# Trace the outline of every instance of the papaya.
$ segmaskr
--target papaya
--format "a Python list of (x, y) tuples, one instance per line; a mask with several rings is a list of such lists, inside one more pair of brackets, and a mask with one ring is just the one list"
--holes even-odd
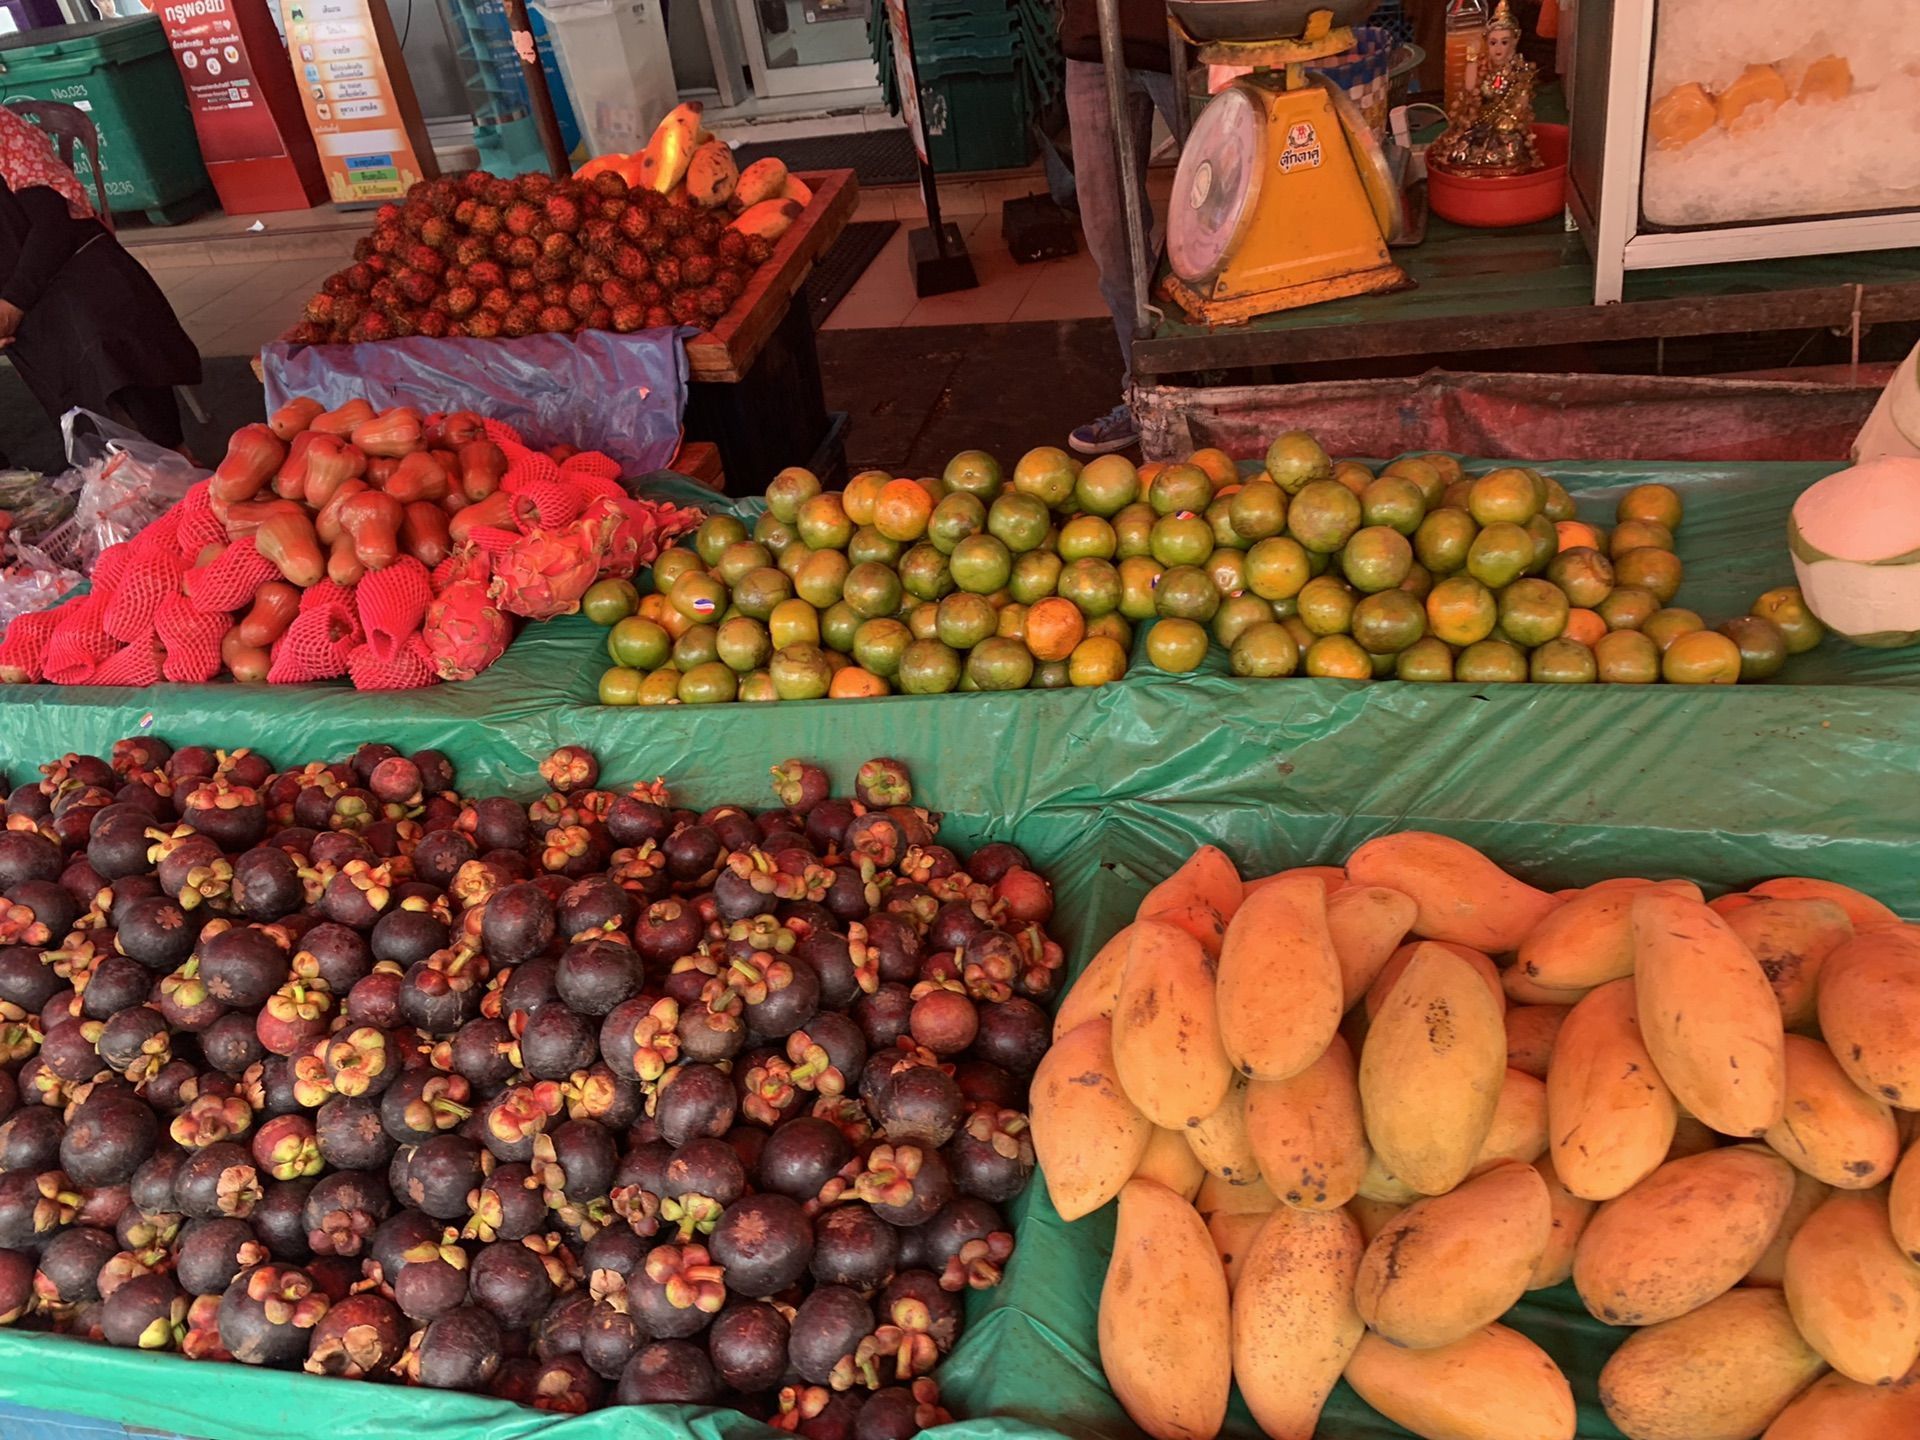
[(1218, 1211), (1206, 1219), (1207, 1228), (1224, 1270), (1230, 1295), (1236, 1291), (1245, 1259), (1255, 1237), (1271, 1212)]
[(1784, 1043), (1780, 1011), (1758, 962), (1723, 919), (1701, 903), (1657, 888), (1636, 892), (1632, 904), (1637, 956), (1635, 986), (1641, 1035), (1662, 1077), (1680, 1105), (1714, 1130), (1735, 1137), (1759, 1136), (1780, 1120), (1784, 1104)]
[(724, 141), (714, 140), (700, 145), (694, 151), (688, 163), (686, 181), (689, 198), (699, 207), (714, 208), (727, 204), (734, 195), (739, 173), (731, 148)]
[(1452, 951), (1433, 943), (1418, 946), (1372, 1022), (1360, 1059), (1359, 1084), (1367, 1137), (1383, 1168), (1424, 1195), (1444, 1193), (1465, 1178), (1490, 1129), (1505, 1072), (1505, 1036), (1500, 1007), (1473, 966)]
[(1533, 1163), (1547, 1188), (1552, 1219), (1552, 1228), (1548, 1243), (1526, 1284), (1529, 1291), (1557, 1286), (1570, 1277), (1578, 1242), (1596, 1206), (1596, 1202), (1574, 1195), (1560, 1180), (1554, 1168), (1551, 1155), (1543, 1155)]
[(1530, 1164), (1546, 1152), (1548, 1141), (1546, 1088), (1544, 1083), (1509, 1066), (1504, 1077), (1489, 1132), (1474, 1160), (1470, 1174), (1477, 1175), (1505, 1161)]
[(1783, 1291), (1795, 1325), (1806, 1340), (1836, 1371), (1864, 1385), (1889, 1385), (1907, 1375), (1920, 1360), (1920, 1270), (1906, 1257), (1891, 1230), (1884, 1190), (1836, 1191), (1804, 1221), (1787, 1250)]
[(1362, 998), (1410, 929), (1418, 909), (1410, 897), (1380, 886), (1352, 886), (1327, 896), (1325, 909), (1327, 926), (1341, 972), (1343, 1012)]
[(1800, 76), (1795, 89), (1795, 99), (1802, 104), (1829, 103), (1847, 98), (1853, 90), (1853, 78), (1849, 63), (1844, 56), (1829, 54), (1811, 61)]
[(1861, 933), (1832, 952), (1821, 972), (1817, 1003), (1820, 1029), (1837, 1060), (1858, 1087), (1900, 1109), (1920, 1109), (1920, 929), (1892, 925)]
[(1541, 1175), (1527, 1164), (1507, 1160), (1445, 1194), (1415, 1201), (1391, 1220), (1367, 1246), (1353, 1288), (1355, 1307), (1371, 1330), (1397, 1345), (1425, 1349), (1453, 1344), (1491, 1324), (1520, 1299), (1552, 1236), (1550, 1193)]
[(1089, 1214), (1117, 1195), (1139, 1167), (1154, 1128), (1127, 1098), (1115, 1071), (1110, 1024), (1101, 1018), (1086, 1023), (1056, 1041), (1034, 1073), (1031, 1090), (1030, 1126), (1035, 1152), (1056, 1211), (1067, 1221)]
[(1391, 1220), (1405, 1208), (1403, 1204), (1374, 1200), (1358, 1195), (1344, 1208), (1359, 1226), (1363, 1242), (1369, 1243)]
[(1763, 1440), (1910, 1440), (1920, 1433), (1920, 1383), (1882, 1387), (1865, 1386), (1836, 1373), (1827, 1373), (1801, 1392), (1768, 1427)]
[(1415, 941), (1398, 947), (1378, 973), (1365, 995), (1363, 1010), (1366, 1018), (1371, 1020), (1404, 971), (1413, 954), (1420, 946), (1437, 944), (1466, 960), (1481, 977), (1498, 1005), (1504, 1010), (1508, 996), (1503, 988), (1501, 971), (1487, 955), (1468, 946), (1441, 942)]
[(1459, 841), (1429, 832), (1404, 831), (1367, 841), (1349, 857), (1346, 869), (1351, 884), (1386, 886), (1411, 896), (1418, 908), (1413, 933), (1426, 940), (1455, 941), (1493, 955), (1515, 951), (1528, 933), (1560, 903), (1551, 896), (1511, 876), (1478, 851)]
[(777, 240), (788, 231), (801, 212), (801, 207), (794, 202), (782, 199), (762, 201), (743, 210), (731, 224), (729, 228), (752, 237)]
[(1767, 1288), (1734, 1290), (1691, 1312), (1632, 1333), (1606, 1363), (1599, 1376), (1599, 1396), (1608, 1417), (1631, 1440), (1752, 1440), (1825, 1368), (1820, 1356), (1800, 1337), (1781, 1293)]
[(1202, 1216), (1208, 1218), (1221, 1213), (1266, 1213), (1282, 1203), (1263, 1179), (1246, 1184), (1233, 1184), (1205, 1171), (1192, 1203)]
[(1296, 877), (1263, 888), (1242, 903), (1228, 925), (1220, 955), (1216, 993), (1220, 1036), (1231, 1064), (1243, 1075), (1265, 1080), (1283, 1080), (1310, 1066), (1327, 1048), (1344, 1014), (1342, 970), (1329, 933), (1325, 888), (1311, 877)]
[(1753, 954), (1772, 988), (1786, 1029), (1809, 1028), (1815, 1023), (1818, 976), (1829, 955), (1853, 934), (1853, 923), (1843, 908), (1830, 899), (1759, 899), (1722, 914), (1728, 925)]
[(1640, 1034), (1634, 979), (1620, 979), (1601, 986), (1572, 1007), (1557, 1036), (1546, 1080), (1550, 1152), (1559, 1178), (1573, 1194), (1595, 1201), (1612, 1200), (1654, 1172), (1667, 1158), (1677, 1123), (1676, 1102), (1654, 1065)]
[(1247, 1079), (1236, 1074), (1226, 1097), (1212, 1113), (1184, 1132), (1189, 1146), (1207, 1172), (1233, 1184), (1249, 1184), (1262, 1176), (1250, 1143), (1246, 1114)]
[(1230, 920), (1242, 901), (1242, 881), (1232, 861), (1216, 846), (1203, 845), (1166, 879), (1149, 890), (1136, 909), (1135, 919), (1146, 919), (1165, 911), (1196, 904), (1208, 905), (1226, 922)]
[(1768, 1144), (1791, 1163), (1829, 1185), (1858, 1191), (1880, 1184), (1892, 1174), (1900, 1153), (1898, 1131), (1890, 1107), (1856, 1086), (1824, 1043), (1807, 1036), (1786, 1035), (1786, 1101), (1782, 1121), (1765, 1133)]
[(1112, 1023), (1114, 1067), (1128, 1098), (1153, 1124), (1182, 1129), (1199, 1123), (1221, 1104), (1232, 1082), (1233, 1070), (1221, 1038), (1215, 995), (1215, 969), (1198, 942), (1181, 930), (1157, 920), (1137, 922), (1133, 928)]
[(1425, 1350), (1404, 1349), (1372, 1333), (1362, 1337), (1343, 1375), (1363, 1401), (1388, 1419), (1426, 1440), (1574, 1440), (1578, 1415), (1570, 1386), (1552, 1359), (1531, 1340), (1504, 1325), (1492, 1324), (1451, 1345)]
[(803, 208), (811, 204), (814, 191), (807, 183), (790, 171), (785, 178), (782, 188), (782, 197), (799, 205)]
[(1613, 1325), (1648, 1326), (1692, 1311), (1735, 1286), (1763, 1254), (1783, 1217), (1793, 1192), (1793, 1168), (1763, 1147), (1746, 1145), (1720, 1149), (1669, 1162), (1623, 1195), (1602, 1204), (1588, 1223), (1577, 1248), (1572, 1278), (1584, 1304), (1596, 1318)]
[(1207, 1173), (1187, 1139), (1187, 1132), (1153, 1127), (1146, 1149), (1133, 1173), (1133, 1178), (1152, 1178), (1191, 1202), (1196, 1196)]
[(1536, 985), (1547, 990), (1585, 990), (1633, 974), (1635, 957), (1631, 907), (1634, 894), (1646, 885), (1589, 890), (1564, 903), (1540, 921), (1519, 945), (1514, 968)]
[(1806, 1220), (1832, 1192), (1832, 1188), (1802, 1171), (1795, 1170), (1793, 1191), (1786, 1210), (1767, 1248), (1741, 1281), (1743, 1286), (1781, 1289), (1784, 1284), (1786, 1255), (1793, 1238)]
[(1920, 1264), (1920, 1146), (1909, 1146), (1894, 1175), (1889, 1191), (1889, 1209), (1891, 1229), (1900, 1247), (1916, 1264)]
[(1072, 982), (1061, 1000), (1056, 1014), (1052, 1033), (1055, 1040), (1090, 1019), (1110, 1017), (1116, 1002), (1131, 934), (1130, 925), (1113, 934)]
[(1353, 1199), (1367, 1168), (1368, 1152), (1353, 1054), (1344, 1039), (1336, 1035), (1320, 1058), (1298, 1074), (1281, 1081), (1253, 1080), (1248, 1085), (1245, 1106), (1246, 1129), (1255, 1160), (1264, 1179), (1285, 1204), (1309, 1210), (1336, 1209)]
[(1887, 905), (1857, 890), (1837, 882), (1808, 877), (1779, 877), (1750, 887), (1749, 895), (1763, 899), (1795, 900), (1822, 899), (1837, 904), (1845, 911), (1854, 929), (1860, 930), (1899, 923), (1900, 917)]
[(1264, 1219), (1245, 1258), (1232, 1300), (1232, 1371), (1243, 1398), (1261, 1432), (1272, 1440), (1313, 1440), (1323, 1406), (1365, 1332), (1354, 1302), (1354, 1284), (1363, 1248), (1358, 1225), (1343, 1210), (1312, 1212), (1282, 1206)]
[(1133, 1422), (1156, 1440), (1210, 1440), (1223, 1426), (1231, 1383), (1230, 1304), (1225, 1272), (1205, 1223), (1186, 1201), (1152, 1180), (1129, 1180), (1121, 1192), (1113, 1248), (1099, 1302), (1097, 1333), (1101, 1363), (1115, 1395)]
[(1542, 1004), (1538, 1005), (1508, 1005), (1504, 1014), (1509, 1067), (1542, 1080), (1546, 1079), (1552, 1053), (1559, 1033), (1572, 1007), (1568, 1005)]

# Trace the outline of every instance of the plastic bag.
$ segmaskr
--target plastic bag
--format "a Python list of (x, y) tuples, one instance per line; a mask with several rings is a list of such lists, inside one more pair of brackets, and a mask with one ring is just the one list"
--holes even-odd
[(54, 490), (78, 494), (72, 517), (40, 538), (38, 547), (56, 563), (89, 574), (99, 553), (111, 545), (129, 540), (181, 499), (192, 485), (210, 474), (175, 452), (94, 413), (78, 408), (68, 411), (61, 422), (70, 469), (52, 482)]
[(631, 334), (591, 331), (492, 340), (414, 338), (354, 344), (268, 345), (261, 352), (268, 415), (295, 396), (310, 396), (333, 408), (361, 395), (377, 408), (405, 404), (427, 411), (465, 409), (512, 426), (534, 447), (564, 443), (610, 455), (627, 475), (644, 474), (668, 464), (678, 446), (687, 388), (685, 353), (675, 330), (662, 329)]
[(35, 547), (23, 543), (16, 546), (19, 563), (0, 571), (0, 636), (18, 615), (45, 609), (57, 604), (80, 584), (83, 578), (79, 573), (62, 567)]

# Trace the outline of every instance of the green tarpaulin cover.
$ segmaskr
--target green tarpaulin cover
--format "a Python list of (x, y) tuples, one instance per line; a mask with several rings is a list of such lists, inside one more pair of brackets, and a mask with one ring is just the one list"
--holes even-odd
[[(1231, 679), (1215, 654), (1209, 673), (1176, 679), (1140, 664), (1123, 682), (1092, 690), (697, 708), (609, 709), (592, 703), (605, 660), (600, 630), (578, 618), (527, 629), (502, 662), (474, 682), (394, 697), (325, 688), (161, 687), (143, 692), (0, 688), (0, 753), (15, 781), (58, 750), (99, 750), (143, 727), (177, 743), (250, 744), (277, 761), (337, 756), (366, 739), (449, 750), (467, 787), (535, 793), (537, 760), (563, 740), (595, 749), (612, 784), (662, 775), (692, 804), (764, 798), (768, 765), (792, 755), (824, 762), (844, 784), (861, 759), (887, 753), (910, 763), (919, 800), (946, 813), (945, 839), (962, 849), (1004, 838), (1023, 845), (1055, 880), (1058, 933), (1077, 968), (1130, 915), (1140, 895), (1205, 840), (1223, 846), (1249, 876), (1303, 863), (1337, 862), (1365, 838), (1401, 828), (1436, 829), (1469, 841), (1535, 884), (1570, 886), (1617, 874), (1686, 874), (1717, 890), (1787, 873), (1832, 877), (1920, 915), (1912, 817), (1920, 791), (1920, 652), (1860, 651), (1833, 641), (1791, 662), (1783, 682), (1741, 687), (1486, 686)], [(467, 1396), (356, 1386), (0, 1331), (0, 1398), (222, 1440), (382, 1440), (400, 1434), (497, 1440), (765, 1433), (735, 1414), (649, 1408), (563, 1419)], [(972, 1297), (969, 1328), (941, 1376), (958, 1421), (945, 1436), (1135, 1434), (1100, 1379), (1093, 1320), (1112, 1231), (1112, 1211), (1066, 1226), (1036, 1184), (1015, 1208), (1020, 1242), (1001, 1288)], [(1678, 486), (1688, 506), (1678, 545), (1688, 571), (1679, 600), (1717, 623), (1790, 576), (1783, 531), (1792, 497), (1831, 466), (1662, 467), (1546, 466), (1575, 492), (1584, 516), (1606, 523), (1623, 488), (1653, 477)], [(1530, 1298), (1512, 1318), (1562, 1364), (1581, 1402), (1581, 1437), (1615, 1437), (1598, 1406), (1594, 1377), (1617, 1339), (1565, 1287)], [(1324, 1440), (1400, 1436), (1342, 1387), (1326, 1410)], [(1236, 1403), (1228, 1433), (1257, 1434)]]

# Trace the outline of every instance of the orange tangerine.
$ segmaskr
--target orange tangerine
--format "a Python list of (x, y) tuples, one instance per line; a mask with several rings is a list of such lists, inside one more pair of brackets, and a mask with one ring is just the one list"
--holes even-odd
[(1608, 626), (1596, 611), (1584, 608), (1573, 608), (1568, 612), (1563, 637), (1591, 648), (1598, 644), (1601, 637), (1608, 633)]
[(1213, 484), (1216, 494), (1223, 487), (1238, 483), (1239, 473), (1234, 460), (1219, 448), (1207, 447), (1193, 452), (1186, 461), (1204, 472)]
[(835, 673), (829, 687), (829, 698), (867, 698), (887, 695), (891, 692), (887, 682), (871, 672), (849, 663)]
[(1073, 602), (1062, 597), (1055, 596), (1042, 599), (1028, 609), (1025, 621), (1025, 637), (1028, 647), (1038, 661), (1069, 660), (1086, 635), (1085, 617)]
[(1555, 526), (1559, 541), (1558, 548), (1562, 551), (1578, 548), (1588, 548), (1605, 553), (1606, 542), (1604, 534), (1599, 528), (1577, 520), (1557, 521)]
[(1127, 650), (1116, 640), (1106, 636), (1093, 636), (1084, 640), (1074, 648), (1068, 660), (1069, 679), (1073, 686), (1082, 688), (1102, 685), (1118, 679), (1124, 674), (1127, 666)]
[(910, 479), (896, 479), (888, 482), (879, 492), (874, 505), (872, 524), (887, 538), (904, 543), (919, 539), (924, 534), (935, 503), (927, 488), (917, 481)]
[(1661, 663), (1662, 677), (1667, 683), (1729, 685), (1738, 683), (1743, 659), (1739, 647), (1733, 639), (1717, 631), (1695, 630), (1677, 636), (1666, 646)]
[(868, 470), (856, 474), (847, 482), (842, 497), (842, 507), (856, 526), (869, 526), (873, 524), (877, 499), (893, 478), (884, 471)]

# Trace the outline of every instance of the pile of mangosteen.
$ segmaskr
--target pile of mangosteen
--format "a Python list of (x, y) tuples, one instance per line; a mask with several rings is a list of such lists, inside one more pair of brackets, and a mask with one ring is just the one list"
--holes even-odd
[(540, 766), (550, 790), (533, 802), (460, 796), (446, 756), (365, 744), (349, 759), (278, 770), (262, 756), (133, 738), (110, 758), (68, 754), (8, 795), (0, 841), (0, 1321), (184, 1356), (480, 1392), (567, 1414), (611, 1404), (729, 1404), (807, 1437), (892, 1440), (946, 1419), (932, 1375), (960, 1332), (966, 1293), (997, 1284), (1014, 1244), (1000, 1206), (1021, 1193), (1034, 1164), (1024, 1111), (1029, 1078), (1046, 1048), (1063, 953), (1047, 934), (1052, 891), (1014, 846), (991, 843), (964, 860), (943, 845), (898, 761), (868, 761), (849, 800), (800, 760), (773, 767), (776, 808), (679, 809), (659, 783), (603, 790), (594, 756), (568, 745)]

